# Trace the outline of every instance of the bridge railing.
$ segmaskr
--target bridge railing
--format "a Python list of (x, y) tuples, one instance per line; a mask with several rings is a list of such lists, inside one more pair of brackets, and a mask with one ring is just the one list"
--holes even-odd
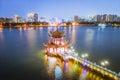
[(118, 80), (120, 77), (117, 73), (105, 67), (99, 65), (90, 61), (83, 58), (77, 57), (79, 56), (69, 55), (69, 58), (72, 58), (77, 61), (83, 64), (83, 65), (95, 70), (99, 72), (104, 75), (108, 76), (115, 79), (116, 80)]

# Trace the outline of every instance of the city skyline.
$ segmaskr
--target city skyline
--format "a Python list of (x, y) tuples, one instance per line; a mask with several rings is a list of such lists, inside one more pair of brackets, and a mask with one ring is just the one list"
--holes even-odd
[(39, 14), (39, 16), (43, 16), (49, 18), (55, 17), (60, 18), (65, 18), (69, 19), (73, 17), (74, 15), (83, 16), (93, 15), (100, 14), (115, 14), (120, 15), (119, 0), (115, 0), (113, 3), (113, 1), (105, 0), (107, 1), (102, 0), (100, 1), (94, 0), (90, 1), (86, 0), (73, 1), (65, 0), (66, 1), (59, 0), (55, 1), (57, 0), (33, 0), (35, 1), (31, 0), (32, 1), (28, 0), (22, 1), (11, 0), (11, 4), (8, 0), (1, 0), (0, 3), (0, 9), (1, 11), (0, 16), (3, 17), (13, 17), (13, 15), (17, 15), (16, 14), (23, 17), (27, 17), (27, 14), (33, 12), (35, 12)]

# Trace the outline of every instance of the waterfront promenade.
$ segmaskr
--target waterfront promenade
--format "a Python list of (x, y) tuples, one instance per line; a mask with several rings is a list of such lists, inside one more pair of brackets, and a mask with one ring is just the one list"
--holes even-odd
[[(48, 22), (31, 22), (17, 23), (10, 23), (4, 22), (0, 22), (0, 27), (3, 28), (10, 28), (8, 27), (13, 28), (17, 28), (24, 27), (22, 28), (27, 27), (46, 27), (53, 26)], [(66, 27), (73, 26), (99, 26), (100, 22), (78, 22), (80, 23), (72, 22), (63, 22), (65, 23), (60, 23), (57, 25), (65, 27), (68, 26)], [(120, 25), (120, 23), (116, 22), (109, 22), (105, 23), (106, 25), (107, 26), (119, 27)]]
[[(58, 54), (59, 57), (65, 61), (71, 60), (76, 62), (77, 63), (82, 64), (82, 66), (88, 68), (94, 72), (98, 73), (102, 75), (104, 77), (110, 78), (110, 80), (120, 80), (120, 75), (114, 71), (111, 70), (107, 68), (97, 64), (86, 59), (82, 58), (77, 55), (79, 54), (73, 51), (75, 50), (69, 50), (68, 52), (70, 53), (66, 55), (62, 54)], [(54, 56), (54, 55), (55, 54), (51, 55)]]
[(84, 59), (79, 57), (69, 56), (69, 58), (75, 60), (77, 62), (81, 63), (82, 65), (87, 67), (94, 71), (98, 72), (102, 75), (110, 78), (114, 80), (119, 80), (120, 78), (120, 77), (116, 72), (112, 71), (111, 70), (101, 66), (88, 60)]

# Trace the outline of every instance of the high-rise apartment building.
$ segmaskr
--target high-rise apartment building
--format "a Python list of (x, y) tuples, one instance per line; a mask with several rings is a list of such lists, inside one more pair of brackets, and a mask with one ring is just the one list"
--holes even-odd
[(98, 22), (118, 22), (119, 21), (119, 17), (116, 15), (109, 14), (106, 14), (102, 15), (96, 15), (95, 17), (95, 21)]
[(18, 16), (19, 15), (14, 15), (14, 18), (13, 19), (15, 23), (19, 23), (22, 22), (22, 17)]
[(28, 16), (28, 21), (31, 22), (37, 22), (38, 20), (38, 14), (36, 13), (29, 13)]
[(75, 15), (74, 18), (74, 22), (79, 22), (79, 18), (78, 15)]

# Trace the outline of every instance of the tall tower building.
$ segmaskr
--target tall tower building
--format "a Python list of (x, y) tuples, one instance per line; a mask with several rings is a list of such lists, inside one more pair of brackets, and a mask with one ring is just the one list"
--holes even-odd
[(105, 15), (102, 15), (102, 22), (107, 22), (107, 14), (103, 14)]
[(96, 15), (96, 20), (97, 22), (101, 22), (102, 20), (102, 15)]
[(15, 23), (17, 23), (22, 22), (22, 18), (20, 16), (16, 15), (14, 15), (14, 19), (13, 17)]
[(110, 22), (110, 15), (107, 15), (106, 18), (106, 22)]
[(38, 14), (36, 13), (29, 13), (28, 16), (28, 21), (31, 22), (37, 22), (38, 20)]
[(78, 15), (75, 15), (74, 18), (74, 22), (79, 22), (79, 18)]
[(120, 22), (120, 17), (117, 17), (117, 22)]

